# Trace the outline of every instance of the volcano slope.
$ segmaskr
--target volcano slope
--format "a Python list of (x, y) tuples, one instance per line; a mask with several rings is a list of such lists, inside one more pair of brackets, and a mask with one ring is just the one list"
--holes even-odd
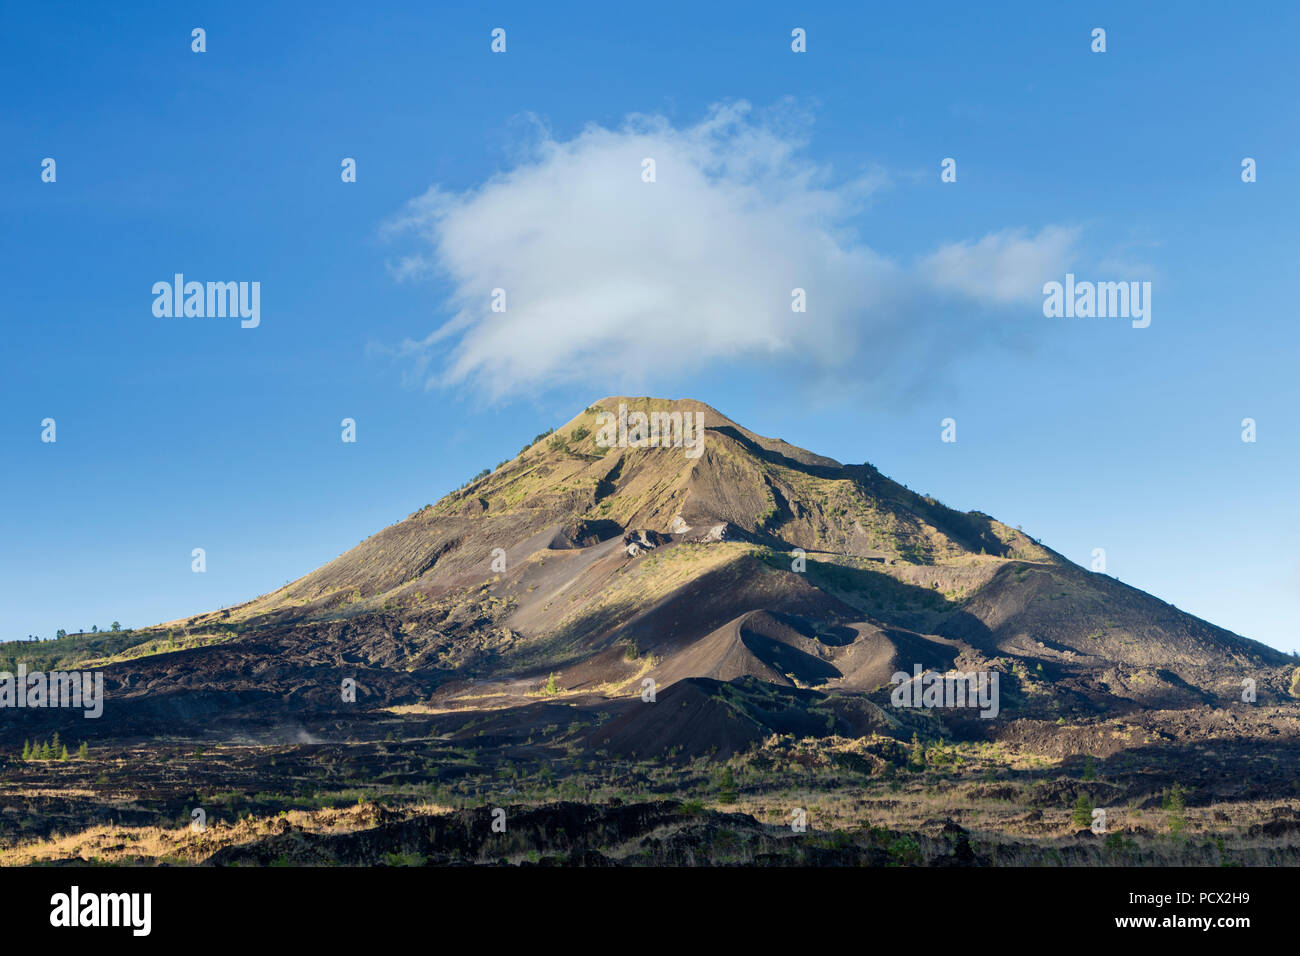
[[(754, 433), (698, 401), (616, 397), (600, 401), (477, 480), (381, 531), (312, 573), (250, 602), (97, 643), (84, 634), (22, 651), (29, 668), (103, 670), (104, 717), (90, 722), (61, 710), (26, 710), (3, 726), (11, 750), (28, 740), (88, 741), (106, 787), (132, 767), (131, 799), (150, 809), (139, 822), (162, 826), (211, 793), (284, 793), (284, 807), (329, 806), (321, 795), (438, 794), (446, 805), (465, 808), (503, 788), (580, 799), (644, 791), (683, 795), (681, 767), (696, 766), (705, 794), (718, 796), (707, 768), (726, 764), (725, 797), (740, 797), (735, 773), (786, 781), (806, 772), (828, 790), (918, 772), (981, 780), (953, 790), (960, 805), (1029, 801), (992, 829), (1027, 838), (1073, 831), (1068, 817), (1044, 823), (1041, 815), (1104, 790), (1050, 782), (1064, 769), (1111, 781), (1110, 799), (1165, 809), (1173, 789), (1204, 781), (1191, 803), (1288, 801), (1237, 815), (1258, 825), (1295, 816), (1295, 660), (1208, 623), (1107, 576), (1083, 570), (1020, 531), (978, 512), (958, 512), (888, 479), (869, 464), (847, 465)], [(25, 820), (10, 844), (100, 820), (106, 804), (73, 763), (12, 760), (3, 785)], [(997, 675), (996, 714), (969, 707), (900, 707), (893, 676), (901, 672)], [(702, 443), (694, 448), (611, 446), (602, 427), (620, 413), (635, 427), (637, 412), (702, 417)], [(26, 796), (61, 772), (84, 795), (35, 813)], [(895, 822), (918, 827), (933, 809), (918, 805)], [(592, 776), (597, 756), (614, 777)], [(783, 814), (766, 804), (756, 818)], [(982, 858), (1007, 856), (1001, 843)], [(1230, 763), (1238, 783), (1223, 783)]]

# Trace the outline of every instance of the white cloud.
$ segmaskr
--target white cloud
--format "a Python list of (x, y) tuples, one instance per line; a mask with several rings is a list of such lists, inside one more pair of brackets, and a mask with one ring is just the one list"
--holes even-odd
[[(661, 117), (633, 116), (619, 130), (590, 126), (568, 142), (547, 136), (515, 169), (459, 194), (433, 187), (390, 223), (388, 233), (418, 236), (423, 247), (391, 267), (400, 279), (435, 273), (449, 282), (448, 321), (421, 341), (407, 341), (402, 350), (429, 369), (429, 385), (472, 384), (494, 397), (569, 382), (592, 381), (592, 369), (617, 369), (629, 381), (650, 382), (719, 361), (773, 359), (806, 369), (870, 376), (893, 370), (902, 351), (929, 352), (939, 331), (934, 304), (954, 297), (997, 307), (1040, 297), (1042, 281), (1060, 274), (1075, 232), (1054, 226), (1035, 234), (1001, 232), (974, 242), (948, 244), (909, 268), (867, 247), (850, 225), (885, 178), (877, 172), (839, 183), (801, 154), (806, 126), (780, 111), (757, 115), (745, 103), (716, 107), (696, 126), (676, 129)], [(808, 312), (791, 312), (791, 289), (806, 289)], [(506, 289), (507, 312), (489, 310), (494, 288)], [(656, 160), (656, 183), (642, 182), (642, 159)]]
[(999, 305), (1042, 302), (1042, 282), (1063, 276), (1070, 258), (1070, 253), (1078, 237), (1078, 229), (1052, 226), (1045, 228), (1031, 237), (1023, 230), (1006, 230), (988, 235), (977, 241), (965, 241), (945, 244), (921, 261), (918, 268), (934, 287), (973, 299)]

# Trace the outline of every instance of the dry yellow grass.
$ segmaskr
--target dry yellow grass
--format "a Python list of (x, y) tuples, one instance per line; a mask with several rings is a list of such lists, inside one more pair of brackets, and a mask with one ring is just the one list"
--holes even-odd
[[(0, 866), (18, 866), (72, 859), (109, 864), (147, 864), (165, 861), (171, 864), (198, 864), (222, 848), (293, 830), (311, 833), (343, 833), (366, 829), (376, 823), (377, 811), (372, 804), (351, 807), (290, 811), (273, 816), (240, 820), (236, 823), (212, 822), (200, 833), (185, 827), (178, 828), (110, 826), (97, 826), (69, 835), (54, 834), (50, 839), (26, 843), (0, 851)], [(408, 808), (408, 814), (444, 814), (453, 809), (436, 804), (426, 803)]]

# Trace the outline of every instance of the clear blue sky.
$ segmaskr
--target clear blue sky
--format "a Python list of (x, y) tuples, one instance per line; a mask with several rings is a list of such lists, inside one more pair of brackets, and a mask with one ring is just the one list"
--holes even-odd
[[(518, 450), (526, 439), (608, 393), (699, 397), (753, 429), (846, 461), (870, 461), (889, 475), (954, 507), (987, 511), (1084, 565), (1104, 546), (1110, 573), (1206, 619), (1288, 651), (1300, 647), (1296, 474), (1300, 472), (1295, 294), (1300, 136), (1295, 118), (1300, 7), (1272, 3), (1243, 12), (1221, 4), (850, 5), (804, 13), (784, 4), (586, 6), (394, 4), (36, 4), (11, 7), (0, 26), (0, 251), (4, 280), (0, 437), (0, 639), (110, 624), (140, 626), (243, 600), (305, 573)], [(539, 123), (564, 144), (590, 124), (617, 130), (629, 113), (657, 114), (678, 131), (700, 124), (715, 104), (744, 100), (760, 109), (791, 101), (811, 119), (800, 154), (840, 184), (868, 172), (882, 181), (845, 225), (878, 255), (907, 267), (941, 247), (1011, 230), (1075, 229), (1080, 278), (1152, 280), (1153, 324), (1043, 318), (1040, 304), (948, 303), (909, 314), (900, 332), (944, 353), (905, 369), (917, 352), (864, 335), (863, 387), (820, 378), (794, 355), (715, 354), (703, 366), (626, 367), (617, 354), (505, 393), (438, 380), (402, 350), (456, 314), (454, 275), (401, 280), (395, 267), (416, 240), (383, 229), (432, 186), (458, 196), (514, 169)], [(232, 320), (155, 318), (151, 285), (178, 272), (194, 279), (261, 281), (261, 327), (244, 331)], [(939, 160), (958, 159), (958, 182), (939, 183)], [(940, 419), (958, 420), (957, 444), (939, 442)], [(340, 182), (341, 157), (358, 159), (358, 182)], [(790, 52), (791, 28), (807, 29), (808, 53)], [(507, 29), (507, 54), (489, 52), (492, 28)], [(358, 443), (340, 442), (342, 418), (357, 419)], [(190, 30), (207, 29), (207, 53), (190, 52)], [(1240, 181), (1244, 156), (1258, 160), (1258, 183)], [(1090, 30), (1107, 29), (1107, 52), (1090, 52)], [(207, 573), (190, 572), (193, 547), (207, 549)], [(1258, 421), (1258, 442), (1240, 441), (1242, 418)], [(40, 442), (43, 418), (57, 419), (57, 443)], [(57, 160), (57, 182), (40, 181), (42, 158)], [(435, 369), (450, 341), (424, 348)], [(907, 389), (870, 387), (898, 375)]]

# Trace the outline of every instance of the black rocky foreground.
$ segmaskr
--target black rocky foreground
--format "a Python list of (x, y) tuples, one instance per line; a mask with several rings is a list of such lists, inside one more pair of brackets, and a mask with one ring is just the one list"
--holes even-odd
[(748, 814), (718, 812), (674, 800), (649, 803), (600, 805), (566, 802), (536, 806), (487, 807), (435, 816), (423, 815), (382, 821), (369, 829), (343, 834), (316, 835), (286, 832), (216, 852), (206, 862), (212, 865), (268, 865), (278, 861), (316, 865), (465, 865), (689, 866), (706, 865), (791, 866), (877, 866), (902, 863), (933, 865), (989, 865), (972, 851), (968, 832), (951, 822), (934, 835), (901, 835), (878, 829), (858, 834), (808, 832), (761, 824)]
[[(974, 833), (951, 820), (937, 821), (921, 831), (894, 831), (883, 828), (825, 831), (762, 824), (747, 814), (718, 812), (675, 801), (601, 806), (566, 802), (533, 807), (478, 808), (441, 815), (382, 820), (371, 828), (344, 834), (308, 834), (291, 830), (218, 851), (205, 861), (208, 865), (331, 865), (752, 866), (927, 866), (1060, 865), (1083, 866), (1169, 864), (1167, 853), (1110, 844), (1086, 828), (1050, 847)], [(1221, 866), (1223, 853), (1213, 840), (1184, 843), (1177, 856), (1180, 865)], [(1254, 851), (1247, 860), (1252, 865), (1298, 865), (1300, 847)], [(1262, 837), (1300, 832), (1300, 819), (1289, 819), (1263, 827)]]

